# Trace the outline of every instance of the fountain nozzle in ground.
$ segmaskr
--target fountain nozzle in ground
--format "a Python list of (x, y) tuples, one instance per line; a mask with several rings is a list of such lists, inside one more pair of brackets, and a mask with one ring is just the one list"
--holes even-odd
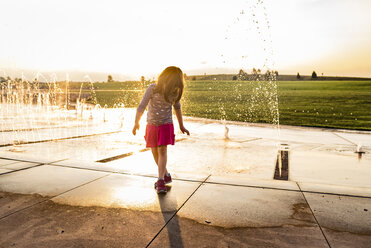
[(288, 144), (280, 144), (279, 150), (278, 151), (275, 169), (274, 175), (274, 179), (279, 180), (288, 180), (289, 168), (289, 148)]
[(229, 138), (229, 129), (225, 124), (225, 130), (224, 135), (226, 140), (230, 139)]
[(358, 159), (359, 161), (362, 157), (362, 155), (366, 152), (363, 151), (362, 144), (358, 144), (355, 152), (356, 153), (358, 154)]

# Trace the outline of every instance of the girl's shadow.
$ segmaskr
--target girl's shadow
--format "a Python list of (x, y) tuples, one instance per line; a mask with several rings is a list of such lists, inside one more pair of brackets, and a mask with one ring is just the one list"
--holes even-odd
[(166, 185), (168, 193), (166, 194), (158, 194), (158, 198), (163, 218), (166, 224), (163, 228), (167, 229), (170, 245), (170, 247), (180, 247), (180, 248), (184, 247), (183, 244), (179, 222), (177, 213), (178, 209), (177, 199), (175, 191), (171, 192), (171, 186)]

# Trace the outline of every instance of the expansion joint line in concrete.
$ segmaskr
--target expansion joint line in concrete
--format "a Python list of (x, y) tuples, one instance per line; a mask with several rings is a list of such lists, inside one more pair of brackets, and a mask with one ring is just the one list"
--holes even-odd
[(324, 233), (324, 232), (315, 215), (314, 212), (309, 204), (309, 203), (306, 198), (303, 192), (300, 187), (300, 185), (296, 182), (297, 185), (299, 189), (302, 194), (303, 197), (311, 212), (318, 226), (319, 227), (322, 234), (325, 240), (328, 245), (328, 247), (332, 248), (331, 247), (331, 246), (325, 234)]
[(350, 143), (354, 145), (358, 145), (357, 144), (348, 139), (345, 138), (338, 134), (334, 132), (332, 132), (334, 135)]
[(67, 160), (67, 158), (58, 160), (57, 161), (47, 162), (49, 163), (38, 162), (26, 160), (13, 158), (0, 157), (0, 159), (10, 160), (18, 162), (23, 162), (36, 163), (40, 164), (47, 165), (54, 163), (60, 162), (66, 160)]
[(60, 162), (65, 160), (67, 159), (63, 159), (61, 160), (55, 161), (48, 163), (37, 163), (28, 161), (20, 160), (10, 159), (15, 161), (24, 162), (35, 163), (35, 165), (19, 169), (8, 171), (10, 172), (1, 173), (0, 175), (4, 175), (20, 171), (34, 168), (45, 165), (49, 165), (51, 163), (55, 163)]
[(188, 201), (196, 192), (209, 178), (211, 175), (211, 174), (207, 176), (198, 186), (191, 194), (183, 203), (169, 219), (159, 231), (152, 239), (147, 245), (146, 248), (150, 246), (151, 244), (157, 237), (162, 231), (169, 223), (177, 214), (181, 209)]
[[(52, 139), (40, 140), (24, 142), (20, 142), (16, 144), (17, 145), (32, 144), (39, 143), (43, 143), (52, 141), (56, 141), (72, 139), (82, 138), (86, 137), (97, 136), (101, 135), (112, 134), (120, 132), (123, 132), (121, 131), (114, 131), (110, 132), (94, 134), (83, 135), (75, 136), (60, 138)], [(4, 144), (0, 145), (0, 147), (1, 147), (13, 146), (14, 144), (12, 143), (8, 143), (10, 144)]]
[[(277, 190), (281, 191), (298, 192), (308, 193), (317, 194), (332, 195), (336, 196), (349, 197), (360, 198), (371, 199), (371, 196), (352, 195), (350, 194), (335, 193), (320, 191), (314, 191), (297, 189), (293, 189), (281, 188), (265, 186), (250, 185), (234, 184), (230, 183), (210, 182), (205, 182), (205, 184), (210, 184), (221, 185), (238, 187), (255, 188), (262, 189)], [(193, 181), (191, 180), (183, 180), (186, 181)], [(178, 179), (176, 180), (180, 180), (182, 179)]]
[[(93, 180), (87, 182), (77, 186), (65, 191), (53, 196), (47, 198), (39, 202), (35, 203), (31, 205), (18, 210), (8, 214), (2, 217), (0, 217), (0, 221), (10, 216), (20, 212), (31, 208), (37, 205), (39, 205), (43, 203), (61, 195), (69, 192), (78, 188), (86, 185), (93, 182), (108, 176), (111, 174), (107, 174), (107, 175), (102, 176)], [(48, 164), (43, 164), (46, 165)]]
[[(250, 185), (234, 184), (230, 183), (208, 182), (203, 182), (199, 180), (177, 178), (173, 180), (175, 180), (189, 182), (193, 182), (197, 183), (201, 182), (204, 184), (210, 184), (230, 186), (239, 187), (255, 188), (264, 189), (277, 190), (282, 191), (299, 192), (317, 194), (332, 195), (336, 196), (349, 197), (369, 199), (371, 199), (371, 196), (352, 195), (350, 194), (335, 193), (320, 191), (316, 191), (293, 189), (281, 188), (264, 186)], [(84, 168), (77, 166), (70, 165), (48, 164), (52, 166), (71, 168), (76, 169), (77, 169), (93, 171), (110, 173), (115, 174), (119, 174), (126, 175), (143, 177), (150, 178), (157, 178), (157, 176), (153, 175), (140, 174), (136, 173), (127, 172), (119, 171), (111, 171), (100, 169)]]
[[(54, 130), (60, 128), (58, 129), (67, 128), (71, 128), (80, 127), (83, 125), (74, 125), (70, 126), (51, 126), (35, 128), (16, 129), (10, 129), (0, 130), (0, 133), (5, 132), (15, 132), (32, 131), (36, 131), (41, 130), (52, 129)], [(86, 127), (92, 127), (97, 126), (99, 125), (89, 125)]]
[(1, 173), (1, 175), (4, 175), (20, 171), (34, 168), (44, 165), (46, 164), (41, 164), (43, 163), (39, 164), (38, 164), (31, 166), (19, 169), (13, 170), (12, 170), (8, 172)]

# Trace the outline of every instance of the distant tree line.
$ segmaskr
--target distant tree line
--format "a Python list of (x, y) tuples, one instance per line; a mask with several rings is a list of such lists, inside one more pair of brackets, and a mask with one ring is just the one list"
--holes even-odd
[[(279, 75), (278, 71), (268, 70), (263, 74), (262, 73), (260, 69), (257, 69), (253, 68), (250, 74), (245, 72), (244, 70), (240, 69), (239, 73), (237, 75), (233, 76), (233, 80), (247, 80), (251, 81), (262, 80), (275, 80), (277, 79)], [(317, 73), (314, 71), (313, 70), (311, 77), (312, 80), (317, 80), (318, 78)], [(299, 80), (303, 79), (299, 72), (298, 71), (296, 78)]]
[(261, 69), (259, 69), (253, 68), (250, 74), (241, 69), (237, 75), (233, 77), (233, 80), (240, 80), (244, 81), (249, 80), (247, 81), (266, 80), (275, 80), (279, 74), (278, 71), (270, 70), (268, 70), (264, 73), (262, 73)]

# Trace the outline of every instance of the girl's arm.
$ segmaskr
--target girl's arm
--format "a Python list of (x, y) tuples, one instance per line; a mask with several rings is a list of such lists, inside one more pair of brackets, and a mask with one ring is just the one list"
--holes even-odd
[(153, 84), (149, 86), (144, 95), (141, 102), (138, 107), (136, 112), (135, 123), (132, 132), (135, 136), (136, 134), (136, 130), (139, 130), (140, 125), (139, 124), (140, 119), (146, 108), (149, 102), (153, 89), (155, 86), (155, 84)]
[(183, 124), (183, 120), (182, 115), (181, 108), (177, 108), (175, 109), (176, 117), (177, 117), (180, 129), (182, 132), (183, 133), (187, 133), (187, 135), (190, 135), (189, 131), (185, 128)]
[(139, 126), (139, 122), (143, 113), (144, 112), (142, 112), (138, 110), (137, 110), (135, 119), (135, 123), (132, 131), (133, 135), (136, 135), (136, 131), (139, 130), (140, 124)]

